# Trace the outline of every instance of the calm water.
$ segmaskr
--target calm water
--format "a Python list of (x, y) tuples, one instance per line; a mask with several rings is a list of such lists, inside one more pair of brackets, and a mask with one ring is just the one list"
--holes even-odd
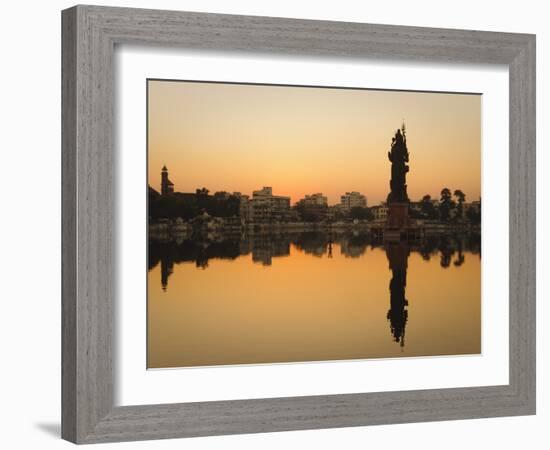
[(404, 244), (382, 245), (361, 234), (298, 233), (278, 236), (219, 237), (213, 240), (193, 241), (182, 238), (170, 241), (151, 241), (149, 247), (148, 302), (148, 364), (149, 368), (356, 359), (408, 356), (478, 354), (481, 348), (481, 261), (479, 236), (436, 237), (416, 246)]

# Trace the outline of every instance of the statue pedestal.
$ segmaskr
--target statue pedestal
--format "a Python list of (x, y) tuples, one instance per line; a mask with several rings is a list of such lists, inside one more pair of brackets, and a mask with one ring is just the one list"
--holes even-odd
[(405, 202), (401, 203), (392, 203), (388, 204), (387, 228), (395, 230), (401, 230), (409, 226), (410, 223), (409, 218), (409, 203)]
[(409, 203), (405, 202), (395, 203), (388, 203), (388, 213), (386, 225), (384, 231), (384, 241), (389, 242), (398, 242), (408, 238), (408, 228), (410, 227), (409, 212)]

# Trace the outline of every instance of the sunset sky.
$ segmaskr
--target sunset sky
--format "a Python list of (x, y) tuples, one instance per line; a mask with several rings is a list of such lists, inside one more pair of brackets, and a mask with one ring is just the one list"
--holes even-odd
[(246, 195), (263, 186), (272, 186), (274, 194), (290, 196), (292, 204), (307, 194), (321, 192), (328, 197), (329, 204), (336, 204), (345, 191), (358, 191), (367, 196), (369, 207), (385, 200), (389, 191), (390, 163), (387, 156), (394, 133), (404, 119), (407, 130), (407, 142), (410, 155), (410, 173), (406, 176), (410, 200), (418, 200), (426, 193), (437, 199), (442, 188), (461, 189), (466, 195), (466, 201), (479, 200), (481, 185), (481, 95), (408, 92), (211, 83), (149, 80), (148, 85), (148, 183), (159, 192), (161, 167), (166, 163), (170, 178), (178, 192), (194, 192), (196, 188), (205, 187), (212, 191), (238, 191)]

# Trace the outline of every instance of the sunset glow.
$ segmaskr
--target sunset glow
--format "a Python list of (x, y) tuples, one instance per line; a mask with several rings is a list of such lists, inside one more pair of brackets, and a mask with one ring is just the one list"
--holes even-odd
[(148, 182), (155, 189), (160, 190), (160, 172), (163, 165), (167, 166), (176, 191), (191, 192), (204, 186), (212, 192), (223, 191), (249, 193), (264, 186), (273, 186), (273, 194), (290, 196), (292, 204), (307, 194), (321, 192), (328, 197), (329, 205), (336, 204), (345, 191), (358, 191), (366, 195), (370, 206), (385, 200), (389, 190), (388, 184), (390, 165), (387, 156), (394, 132), (405, 120), (410, 158), (410, 171), (407, 177), (409, 198), (415, 202), (427, 193), (437, 199), (442, 188), (461, 189), (466, 195), (467, 201), (478, 200), (481, 194), (481, 95), (320, 88), (149, 80), (148, 85)]

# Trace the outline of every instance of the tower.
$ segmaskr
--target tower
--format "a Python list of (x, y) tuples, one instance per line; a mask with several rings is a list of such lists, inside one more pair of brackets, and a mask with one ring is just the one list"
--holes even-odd
[(163, 166), (161, 173), (161, 195), (166, 195), (170, 194), (174, 192), (174, 184), (169, 180), (168, 175), (168, 171), (166, 167), (167, 166)]

